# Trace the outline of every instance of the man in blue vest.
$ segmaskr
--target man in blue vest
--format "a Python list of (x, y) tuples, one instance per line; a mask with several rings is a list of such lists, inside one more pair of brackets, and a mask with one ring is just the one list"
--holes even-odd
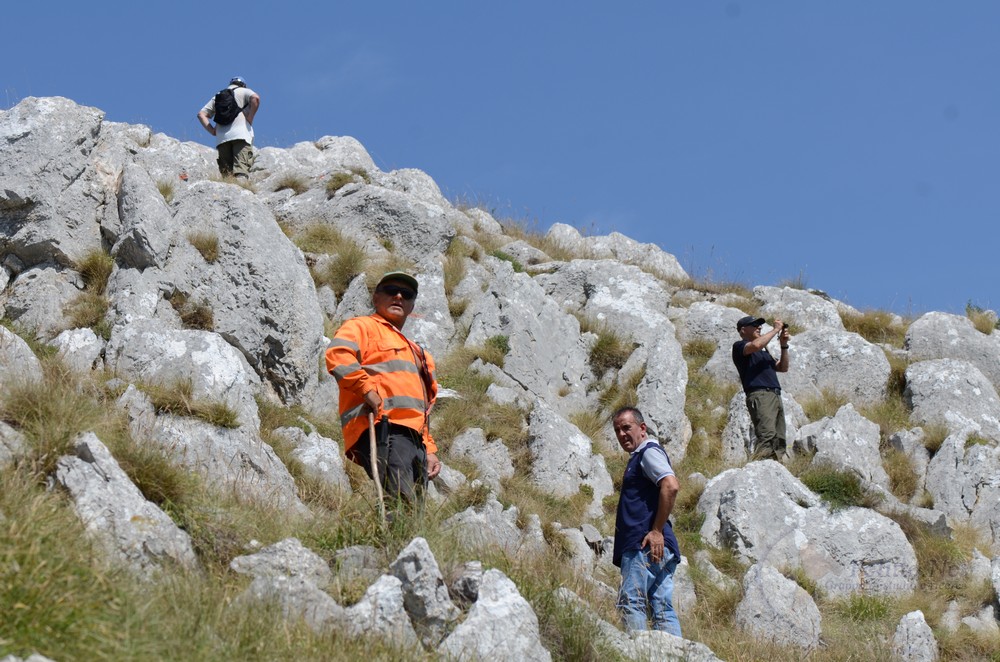
[(622, 571), (622, 581), (617, 606), (627, 631), (648, 630), (647, 616), (652, 616), (652, 628), (681, 636), (680, 624), (672, 603), (674, 573), (680, 560), (679, 546), (668, 519), (679, 490), (679, 484), (666, 453), (658, 441), (648, 436), (642, 413), (633, 407), (623, 407), (614, 413), (612, 419), (614, 432), (621, 447), (630, 454), (623, 478), (616, 520), (613, 561)]

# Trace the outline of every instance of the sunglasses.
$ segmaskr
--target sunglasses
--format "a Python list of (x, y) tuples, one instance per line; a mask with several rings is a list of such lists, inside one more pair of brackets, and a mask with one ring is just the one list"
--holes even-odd
[(394, 285), (386, 285), (379, 288), (376, 290), (391, 297), (394, 297), (399, 294), (404, 300), (411, 301), (416, 298), (417, 294), (414, 290), (405, 287)]

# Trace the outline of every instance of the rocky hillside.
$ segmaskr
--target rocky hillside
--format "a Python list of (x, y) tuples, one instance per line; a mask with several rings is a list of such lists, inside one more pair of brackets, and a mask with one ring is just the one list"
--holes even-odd
[[(1000, 337), (994, 312), (971, 309), (968, 317), (931, 312), (914, 320), (854, 309), (817, 291), (698, 283), (663, 249), (618, 234), (587, 236), (559, 223), (542, 236), (446, 200), (432, 179), (418, 170), (380, 171), (356, 139), (330, 136), (284, 149), (263, 148), (248, 184), (218, 178), (214, 149), (104, 119), (103, 112), (60, 98), (28, 98), (0, 115), (0, 379), (0, 552), (4, 622), (0, 627), (0, 653), (68, 659), (100, 657), (477, 659), (801, 659), (983, 659), (1000, 648), (997, 600), (1000, 584)], [(343, 459), (336, 415), (337, 388), (321, 367), (321, 353), (340, 321), (369, 311), (369, 287), (379, 273), (401, 267), (419, 275), (421, 296), (405, 331), (436, 356), (443, 393), (431, 422), (445, 465), (425, 510), (380, 526), (368, 481)], [(615, 570), (608, 559), (616, 490), (624, 463), (607, 423), (610, 412), (625, 403), (638, 405), (673, 459), (683, 490), (673, 517), (684, 555), (675, 596), (686, 638), (622, 635), (614, 616)], [(791, 371), (781, 377), (792, 451), (784, 463), (746, 461), (755, 441), (730, 355), (737, 319), (751, 313), (792, 323)]]

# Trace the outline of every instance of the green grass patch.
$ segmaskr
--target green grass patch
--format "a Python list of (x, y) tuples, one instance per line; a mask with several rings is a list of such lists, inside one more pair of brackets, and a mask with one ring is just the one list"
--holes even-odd
[(346, 171), (340, 171), (332, 173), (327, 180), (326, 191), (328, 198), (332, 198), (340, 189), (349, 184), (354, 183), (370, 184), (372, 180), (369, 174), (365, 169), (358, 167), (354, 167)]
[(519, 262), (516, 258), (498, 249), (497, 249), (490, 252), (489, 254), (493, 257), (500, 260), (505, 261), (511, 264), (515, 272), (520, 273), (525, 271), (523, 264)]
[(609, 327), (603, 325), (597, 333), (598, 337), (591, 349), (589, 355), (589, 361), (592, 369), (600, 379), (609, 370), (621, 370), (637, 345), (629, 338), (615, 331)]
[(833, 510), (856, 506), (870, 508), (876, 504), (872, 497), (863, 488), (859, 479), (855, 474), (826, 466), (811, 466), (798, 476), (799, 480), (808, 488), (819, 495)]

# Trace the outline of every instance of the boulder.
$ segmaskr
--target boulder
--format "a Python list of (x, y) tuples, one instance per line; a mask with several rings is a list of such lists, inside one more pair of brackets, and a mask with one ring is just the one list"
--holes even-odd
[(752, 289), (754, 298), (764, 303), (758, 312), (758, 316), (768, 319), (781, 319), (785, 322), (797, 324), (807, 330), (820, 329), (828, 329), (836, 331), (845, 331), (838, 307), (828, 298), (810, 291), (788, 287), (779, 287), (759, 286)]
[(324, 437), (313, 431), (307, 433), (298, 427), (285, 427), (273, 430), (273, 434), (293, 447), (290, 455), (301, 464), (305, 473), (314, 477), (327, 484), (347, 493), (352, 493), (345, 465), (345, 459), (338, 442)]
[(617, 232), (601, 236), (582, 236), (578, 230), (565, 224), (555, 222), (547, 232), (546, 237), (568, 249), (584, 256), (600, 259), (613, 259), (626, 264), (637, 266), (658, 277), (670, 281), (678, 282), (687, 280), (688, 276), (675, 257), (664, 251), (656, 244), (648, 243), (643, 244)]
[(462, 544), (479, 549), (499, 549), (510, 555), (516, 555), (522, 552), (525, 540), (524, 533), (517, 527), (518, 511), (517, 506), (511, 506), (505, 510), (492, 494), (486, 503), (479, 508), (471, 507), (454, 515), (443, 522), (442, 529), (446, 531), (452, 530)]
[(939, 359), (918, 362), (907, 367), (904, 397), (912, 410), (912, 420), (920, 424), (930, 424), (943, 425), (953, 432), (971, 427), (978, 435), (1000, 444), (1000, 399), (994, 386), (972, 362), (952, 359)]
[(691, 425), (685, 413), (687, 378), (687, 365), (673, 331), (672, 324), (665, 321), (662, 336), (650, 346), (644, 374), (637, 388), (638, 406), (654, 436), (660, 439), (674, 464), (683, 461), (692, 433)]
[(885, 398), (887, 381), (890, 373), (890, 365), (881, 348), (865, 340), (857, 333), (843, 332), (823, 328), (809, 331), (793, 336), (790, 342), (790, 369), (778, 376), (782, 386), (798, 400), (821, 397), (824, 391), (832, 391), (845, 397), (855, 405), (868, 404)]
[(855, 410), (852, 404), (848, 403), (841, 407), (833, 418), (828, 418), (803, 426), (796, 435), (794, 444), (796, 452), (812, 456), (812, 466), (825, 466), (852, 473), (862, 480), (888, 488), (889, 478), (883, 467), (879, 450), (880, 438), (879, 426), (865, 418)]
[(308, 515), (308, 510), (298, 497), (294, 479), (269, 445), (263, 442), (256, 428), (244, 426), (234, 429), (221, 428), (199, 419), (168, 414), (157, 415), (150, 400), (133, 385), (118, 399), (118, 406), (126, 412), (132, 437), (140, 443), (154, 443), (164, 449), (174, 461), (206, 478), (209, 484), (229, 491), (240, 497), (302, 515)]
[(26, 342), (22, 338), (5, 327), (0, 326), (0, 384), (9, 384), (18, 380), (24, 380), (28, 382), (40, 382), (43, 376), (41, 364)]
[(5, 255), (14, 255), (27, 266), (48, 262), (70, 267), (80, 261), (88, 251), (102, 248), (99, 219), (112, 196), (107, 182), (95, 169), (94, 156), (100, 140), (104, 113), (96, 108), (81, 106), (68, 99), (57, 97), (42, 98), (28, 97), (0, 116), (0, 248)]
[(602, 456), (593, 452), (591, 439), (549, 407), (543, 400), (539, 400), (529, 418), (529, 447), (532, 458), (531, 479), (539, 489), (559, 497), (566, 498), (577, 494), (583, 485), (587, 485), (592, 493), (591, 503), (587, 510), (588, 517), (600, 517), (603, 513), (603, 500), (615, 491)]
[(121, 188), (118, 199), (118, 219), (121, 226), (108, 228), (106, 223), (104, 229), (114, 243), (110, 253), (122, 263), (141, 270), (151, 266), (162, 268), (166, 265), (171, 245), (174, 241), (178, 229), (173, 225), (171, 210), (150, 175), (138, 164), (130, 163), (125, 165), (122, 175)]
[(115, 328), (106, 350), (106, 366), (118, 376), (130, 381), (170, 388), (183, 383), (190, 383), (192, 400), (223, 403), (236, 413), (240, 424), (256, 430), (259, 426), (259, 415), (254, 395), (260, 383), (258, 376), (251, 370), (244, 356), (215, 333), (203, 331), (162, 329), (153, 319)]
[(934, 662), (939, 659), (936, 639), (922, 612), (918, 610), (904, 615), (900, 620), (893, 637), (892, 644), (894, 655), (903, 662)]
[[(898, 524), (883, 515), (864, 508), (852, 507), (832, 511), (779, 463), (767, 460), (748, 464), (744, 468), (727, 470), (710, 480), (699, 500), (697, 510), (706, 516), (700, 534), (710, 545), (731, 549), (745, 563), (760, 563), (783, 569), (799, 568), (829, 595), (855, 594), (908, 595), (916, 586), (916, 555)], [(760, 503), (768, 503), (768, 509), (760, 509)]]
[(515, 662), (551, 660), (551, 655), (542, 645), (537, 618), (531, 606), (519, 593), (514, 583), (499, 570), (491, 569), (484, 573), (477, 600), (462, 623), (442, 642), (438, 649), (440, 654), (459, 660), (489, 659)]
[(103, 369), (103, 355), (106, 341), (98, 336), (89, 328), (62, 331), (50, 344), (57, 348), (57, 352), (64, 362), (77, 372), (85, 373)]
[(277, 576), (306, 578), (319, 589), (325, 588), (331, 581), (332, 573), (327, 563), (314, 552), (303, 546), (297, 538), (289, 538), (266, 547), (253, 554), (239, 556), (230, 561), (230, 568), (235, 572), (256, 577), (272, 577)]
[(804, 589), (769, 565), (755, 563), (746, 573), (743, 584), (744, 596), (736, 608), (734, 618), (736, 625), (760, 640), (772, 642), (784, 646), (792, 646), (808, 651), (816, 648), (820, 645), (821, 625), (821, 614), (812, 598)]
[(22, 328), (33, 333), (37, 339), (49, 340), (72, 325), (66, 313), (83, 288), (82, 280), (77, 272), (49, 263), (43, 263), (19, 273), (0, 298), (5, 316)]
[(988, 335), (979, 332), (967, 317), (939, 312), (929, 312), (912, 323), (907, 330), (904, 348), (908, 350), (911, 360), (918, 361), (940, 359), (951, 359), (970, 362), (997, 388), (1000, 389), (1000, 334), (995, 332)]
[(122, 469), (103, 443), (91, 432), (78, 437), (74, 447), (75, 455), (61, 458), (56, 466), (56, 481), (69, 491), (75, 510), (89, 533), (99, 540), (111, 556), (144, 579), (151, 579), (164, 564), (175, 564), (183, 568), (194, 569), (198, 564), (190, 539), (159, 507), (147, 500)]
[(0, 422), (0, 469), (7, 467), (22, 457), (29, 448), (27, 440), (23, 434), (16, 429), (1, 421)]
[(492, 280), (487, 281), (487, 290), (473, 300), (466, 311), (470, 324), (465, 347), (483, 346), (491, 337), (504, 336), (510, 349), (503, 360), (502, 371), (516, 382), (565, 416), (588, 408), (588, 386), (595, 380), (588, 361), (589, 348), (582, 338), (577, 319), (562, 310), (556, 302), (546, 295), (541, 285), (525, 273), (515, 273), (509, 263), (487, 256), (484, 261), (492, 275)]
[(485, 434), (481, 428), (470, 428), (462, 433), (453, 440), (449, 452), (450, 457), (462, 457), (467, 459), (475, 465), (478, 471), (479, 478), (495, 492), (500, 493), (502, 480), (513, 477), (514, 469), (510, 454), (502, 440), (487, 441)]
[(989, 537), (994, 545), (1000, 544), (1000, 486), (996, 479), (1000, 472), (1000, 448), (994, 443), (988, 444), (970, 443), (971, 428), (950, 434), (931, 460), (927, 472), (926, 489), (933, 495), (935, 508), (944, 512), (953, 521), (970, 523)]
[(450, 624), (459, 617), (460, 611), (451, 601), (446, 584), (435, 559), (425, 539), (417, 536), (399, 554), (390, 566), (390, 572), (401, 581), (405, 608), (422, 642), (429, 648), (437, 646), (448, 632)]

